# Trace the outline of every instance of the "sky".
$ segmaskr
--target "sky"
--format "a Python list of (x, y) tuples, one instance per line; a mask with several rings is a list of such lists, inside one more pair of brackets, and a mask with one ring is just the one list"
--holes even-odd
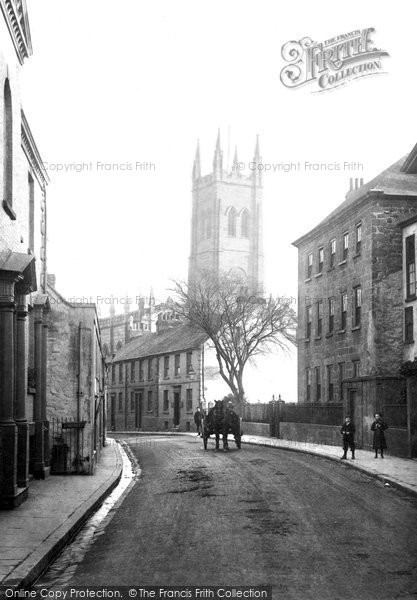
[[(200, 142), (203, 175), (210, 172), (219, 127), (225, 163), (231, 167), (235, 147), (248, 175), (258, 133), (263, 164), (272, 166), (264, 177), (264, 240), (266, 288), (271, 294), (297, 296), (297, 250), (291, 245), (345, 199), (350, 177), (362, 177), (367, 181), (409, 152), (417, 141), (416, 128), (415, 27), (417, 8), (412, 0), (401, 1), (401, 16), (396, 4), (354, 0), (338, 7), (331, 1), (279, 3), (275, 1), (161, 0), (154, 2), (127, 0), (120, 4), (108, 0), (27, 0), (34, 54), (22, 69), (21, 81), (23, 105), (51, 180), (48, 190), (48, 271), (56, 274), (57, 288), (65, 297), (95, 300), (102, 316), (108, 314), (109, 296), (134, 298), (153, 289), (157, 299), (165, 299), (174, 279), (186, 279), (190, 246), (191, 197), (191, 171), (198, 138)], [(279, 74), (286, 64), (280, 51), (287, 42), (308, 37), (317, 43), (364, 28), (374, 28), (372, 43), (390, 55), (381, 59), (383, 74), (361, 78), (329, 91), (317, 93), (317, 82), (291, 89), (283, 85)], [(261, 390), (253, 383), (250, 398), (264, 400), (279, 392), (284, 399), (296, 401), (296, 352), (287, 357), (268, 357)], [(299, 163), (301, 167), (284, 172), (283, 163)], [(305, 163), (326, 165), (326, 169), (307, 168)]]

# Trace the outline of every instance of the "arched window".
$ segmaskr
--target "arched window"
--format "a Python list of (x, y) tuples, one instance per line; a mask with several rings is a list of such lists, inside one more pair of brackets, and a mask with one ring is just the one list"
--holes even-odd
[(228, 235), (234, 237), (236, 237), (236, 211), (234, 207), (231, 207), (228, 213)]
[(4, 87), (4, 117), (3, 121), (4, 125), (3, 134), (3, 154), (4, 158), (3, 165), (3, 183), (4, 181), (3, 197), (7, 207), (11, 210), (13, 202), (13, 133), (12, 110), (11, 93), (9, 81), (7, 78)]
[(249, 236), (249, 211), (246, 209), (244, 209), (241, 214), (241, 237), (245, 237), (248, 238)]

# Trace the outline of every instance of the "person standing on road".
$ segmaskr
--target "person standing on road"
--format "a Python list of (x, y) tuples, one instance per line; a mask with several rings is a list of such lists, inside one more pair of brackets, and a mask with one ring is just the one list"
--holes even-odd
[(197, 430), (197, 436), (201, 436), (202, 424), (202, 420), (204, 416), (199, 406), (197, 409), (194, 415), (194, 420)]
[(371, 426), (371, 430), (374, 432), (373, 439), (373, 448), (375, 451), (375, 458), (378, 458), (378, 450), (380, 450), (381, 458), (384, 458), (383, 452), (387, 447), (384, 431), (388, 428), (387, 424), (382, 420), (380, 413), (374, 413), (374, 421)]
[(340, 458), (347, 459), (347, 452), (350, 447), (352, 459), (355, 459), (355, 444), (354, 439), (355, 431), (355, 427), (349, 416), (346, 416), (343, 424), (341, 429), (341, 433), (343, 437), (343, 449), (344, 455)]

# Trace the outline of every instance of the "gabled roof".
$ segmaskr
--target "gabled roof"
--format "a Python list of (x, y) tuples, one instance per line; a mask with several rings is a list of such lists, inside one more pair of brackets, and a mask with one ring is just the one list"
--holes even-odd
[(203, 343), (209, 338), (205, 333), (198, 329), (189, 325), (178, 325), (160, 333), (147, 333), (130, 341), (117, 352), (113, 362), (117, 362), (125, 360), (132, 360), (152, 356), (161, 355), (188, 350), (199, 347)]
[(404, 169), (411, 157), (414, 155), (414, 159), (410, 162), (414, 165), (413, 160), (417, 160), (417, 144), (410, 154), (402, 158), (367, 183), (347, 194), (346, 200), (342, 203), (314, 228), (293, 242), (293, 246), (298, 246), (314, 234), (327, 226), (338, 217), (364, 200), (368, 197), (375, 196), (392, 196), (415, 197), (417, 201), (417, 174)]

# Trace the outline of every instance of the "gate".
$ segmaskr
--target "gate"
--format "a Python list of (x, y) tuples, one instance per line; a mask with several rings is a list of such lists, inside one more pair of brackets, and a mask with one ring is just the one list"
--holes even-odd
[(89, 457), (84, 457), (84, 430), (86, 421), (76, 421), (69, 419), (58, 420), (53, 418), (50, 422), (51, 473), (52, 474), (82, 474), (88, 472), (88, 466), (84, 463), (89, 461)]

